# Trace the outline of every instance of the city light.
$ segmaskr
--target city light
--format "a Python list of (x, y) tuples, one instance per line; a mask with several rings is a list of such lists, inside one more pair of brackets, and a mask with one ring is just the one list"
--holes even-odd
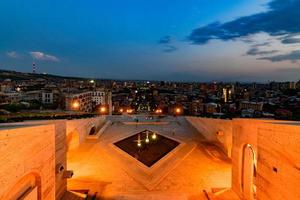
[(79, 108), (79, 103), (77, 102), (73, 102), (72, 107), (75, 109)]
[(182, 110), (181, 108), (175, 108), (175, 113), (177, 114), (181, 114)]
[(155, 113), (158, 114), (162, 114), (162, 109), (159, 108), (155, 110)]
[(100, 111), (101, 113), (105, 113), (107, 110), (105, 106), (101, 106), (103, 107), (100, 107)]
[(96, 82), (94, 80), (90, 80), (91, 85), (92, 84)]
[(129, 114), (132, 114), (133, 113), (133, 109), (128, 109), (125, 111)]
[(120, 111), (118, 112), (123, 113), (124, 111), (124, 109), (122, 108), (118, 110)]

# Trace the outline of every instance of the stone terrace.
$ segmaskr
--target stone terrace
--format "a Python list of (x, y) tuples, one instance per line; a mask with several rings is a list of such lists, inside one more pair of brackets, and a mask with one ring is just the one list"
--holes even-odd
[[(167, 117), (158, 122), (139, 117), (139, 123), (136, 124), (132, 118), (124, 116), (111, 117), (112, 125), (108, 127), (98, 139), (87, 140), (76, 149), (69, 151), (68, 156), (68, 168), (75, 171), (73, 178), (68, 181), (68, 190), (83, 190), (88, 189), (90, 195), (94, 195), (101, 199), (146, 199), (144, 200), (153, 199), (157, 200), (162, 199), (182, 200), (206, 199), (203, 190), (209, 191), (213, 188), (231, 188), (231, 165), (221, 150), (214, 145), (208, 144), (202, 135), (188, 123), (184, 117)], [(158, 134), (165, 136), (180, 142), (180, 145), (173, 150), (150, 168), (148, 168), (115, 147), (113, 143), (145, 129), (158, 132)]]

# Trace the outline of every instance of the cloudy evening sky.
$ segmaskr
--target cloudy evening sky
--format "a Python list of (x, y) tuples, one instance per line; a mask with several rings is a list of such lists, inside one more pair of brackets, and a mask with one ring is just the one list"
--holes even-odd
[(87, 0), (83, 1), (75, 0), (0, 0), (0, 69), (6, 69), (29, 72), (34, 59), (39, 72), (95, 78), (167, 80), (186, 81), (243, 81), (296, 80), (300, 78), (300, 0), (159, 0)]

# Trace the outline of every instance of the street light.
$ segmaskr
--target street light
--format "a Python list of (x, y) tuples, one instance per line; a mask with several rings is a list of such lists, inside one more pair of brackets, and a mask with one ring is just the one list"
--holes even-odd
[(181, 114), (182, 111), (181, 108), (177, 107), (179, 108), (175, 108), (175, 113), (177, 114)]
[(74, 109), (78, 109), (79, 107), (79, 103), (77, 102), (73, 102), (72, 106)]
[(162, 109), (159, 108), (155, 110), (155, 113), (158, 114), (162, 114)]
[(132, 114), (133, 113), (133, 109), (128, 109), (125, 111), (129, 114)]
[(100, 113), (102, 113), (102, 114), (106, 113), (107, 110), (105, 106), (101, 106), (100, 109)]

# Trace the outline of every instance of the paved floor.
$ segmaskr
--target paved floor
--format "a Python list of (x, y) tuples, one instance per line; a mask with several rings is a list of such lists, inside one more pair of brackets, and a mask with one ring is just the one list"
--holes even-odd
[[(131, 121), (129, 117), (115, 117), (110, 119), (114, 122), (101, 136), (98, 140), (88, 140), (77, 149), (68, 153), (68, 168), (74, 170), (74, 177), (68, 181), (68, 189), (89, 189), (91, 194), (96, 194), (101, 199), (124, 199), (165, 200), (163, 199), (182, 200), (205, 199), (203, 192), (204, 189), (208, 191), (212, 188), (226, 188), (230, 187), (231, 177), (231, 166), (221, 152), (215, 156), (218, 149), (206, 144), (205, 139), (183, 118), (179, 118), (168, 117), (161, 120), (167, 123), (157, 124), (147, 124), (139, 125), (122, 123), (122, 122)], [(145, 129), (156, 131), (160, 134), (181, 141), (183, 148), (173, 152), (161, 161), (152, 169), (148, 169), (137, 161), (117, 151), (111, 144), (112, 143), (133, 134)], [(145, 121), (145, 119), (140, 118), (140, 121)], [(213, 154), (209, 153), (213, 149)]]

